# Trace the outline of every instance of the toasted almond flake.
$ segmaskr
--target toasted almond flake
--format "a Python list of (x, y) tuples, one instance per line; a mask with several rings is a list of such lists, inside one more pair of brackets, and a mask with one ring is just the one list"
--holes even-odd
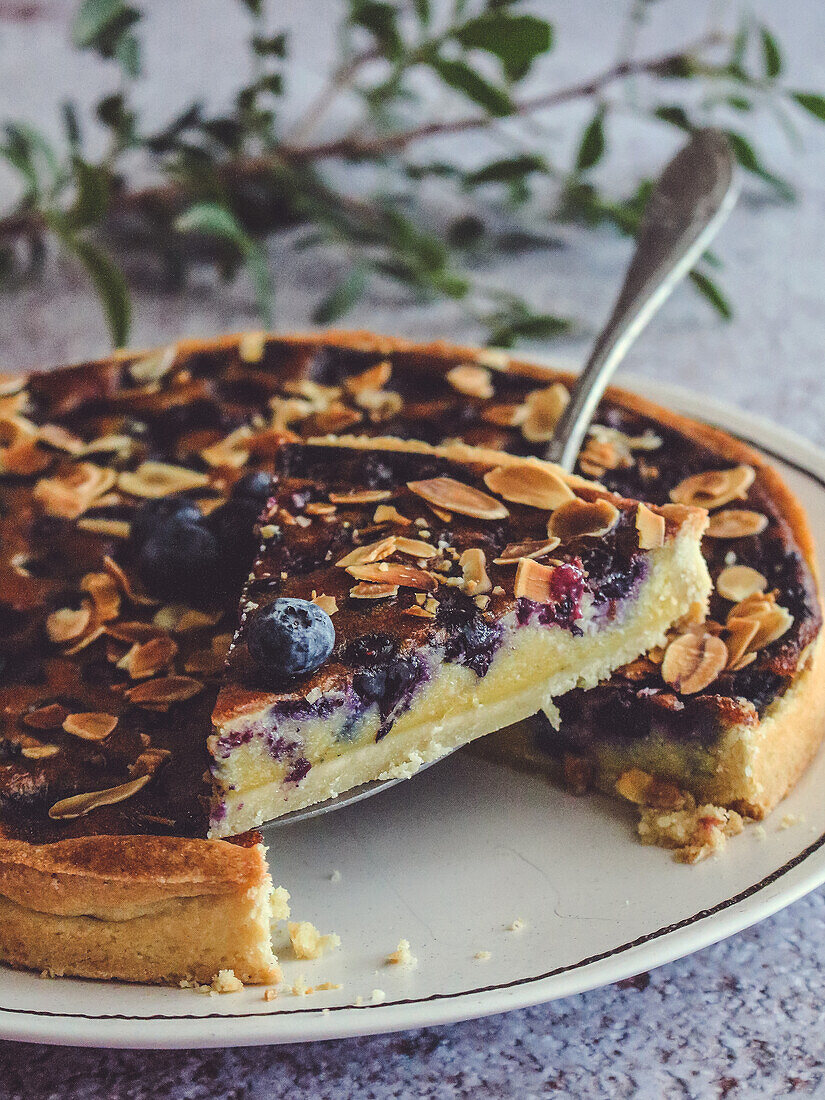
[(480, 595), (488, 592), (493, 588), (486, 569), (486, 558), (483, 550), (479, 548), (469, 548), (460, 555), (459, 562), (464, 579), (463, 590), (470, 595)]
[(483, 407), (481, 411), (481, 417), (485, 422), (490, 423), (498, 427), (515, 427), (521, 425), (527, 417), (528, 409), (526, 404), (502, 403)]
[(22, 721), (28, 727), (40, 730), (45, 730), (60, 727), (66, 714), (65, 708), (56, 702), (33, 710), (23, 716)]
[(343, 383), (343, 387), (346, 392), (355, 395), (365, 391), (374, 391), (381, 390), (389, 380), (392, 373), (392, 363), (388, 360), (384, 360), (358, 374), (346, 378)]
[(337, 510), (336, 505), (330, 503), (318, 502), (309, 502), (305, 507), (305, 511), (310, 515), (320, 515), (322, 516), (335, 514)]
[(135, 445), (135, 441), (131, 436), (124, 434), (112, 434), (103, 436), (84, 444), (82, 453), (86, 455), (101, 453), (116, 453), (120, 456), (128, 455)]
[(118, 617), (121, 601), (119, 591), (115, 582), (109, 573), (87, 573), (81, 580), (80, 585), (81, 589), (89, 594), (93, 606), (96, 623), (107, 622)]
[(96, 808), (121, 802), (133, 796), (141, 790), (149, 780), (151, 776), (146, 775), (117, 786), (104, 790), (75, 795), (61, 800), (54, 804), (49, 811), (49, 817), (54, 820), (68, 820), (83, 816)]
[(167, 668), (173, 661), (178, 651), (177, 643), (169, 636), (161, 636), (133, 646), (122, 659), (117, 662), (117, 667), (127, 672), (131, 679), (137, 680), (152, 676), (163, 669)]
[[(217, 625), (223, 616), (223, 611), (219, 609), (212, 611), (207, 611), (189, 607), (185, 605), (179, 605), (179, 611), (177, 619), (171, 629), (174, 634), (188, 634)], [(153, 621), (157, 619), (156, 615)]]
[(746, 499), (748, 490), (755, 478), (755, 470), (749, 465), (741, 465), (734, 468), (716, 471), (709, 471), (686, 478), (670, 491), (670, 499), (678, 504), (701, 507), (713, 510), (736, 499)]
[(507, 544), (500, 556), (494, 559), (494, 564), (502, 565), (507, 564), (516, 564), (523, 558), (537, 559), (545, 556), (557, 548), (560, 544), (560, 538), (554, 537), (541, 540), (525, 540), (524, 542)]
[(347, 572), (357, 580), (377, 583), (388, 586), (407, 587), (425, 591), (433, 591), (437, 586), (437, 580), (432, 574), (414, 566), (400, 563), (381, 562), (373, 564), (347, 566)]
[(62, 724), (63, 729), (68, 733), (87, 741), (102, 741), (112, 733), (118, 724), (118, 717), (106, 713), (86, 712), (67, 715)]
[(592, 502), (575, 498), (560, 506), (551, 516), (547, 528), (549, 537), (558, 537), (562, 543), (581, 537), (600, 537), (606, 534), (614, 527), (620, 516), (619, 509), (608, 501), (600, 498)]
[(23, 757), (34, 760), (50, 758), (56, 755), (61, 751), (59, 745), (48, 743), (37, 745), (31, 745), (25, 746), (20, 750)]
[(742, 617), (732, 620), (727, 629), (727, 636), (724, 640), (728, 650), (728, 658), (727, 667), (732, 670), (736, 670), (742, 666), (741, 662), (749, 652), (751, 645), (759, 630), (760, 623), (757, 618)]
[(431, 619), (435, 618), (435, 611), (416, 604), (404, 609), (403, 613), (410, 616)]
[(311, 601), (315, 604), (328, 615), (331, 616), (338, 612), (336, 597), (323, 594), (313, 595)]
[(526, 598), (538, 603), (547, 603), (551, 601), (552, 579), (555, 572), (555, 567), (542, 565), (530, 558), (522, 558), (518, 565), (514, 585), (514, 593), (517, 598)]
[(760, 534), (765, 530), (768, 524), (768, 517), (758, 512), (742, 509), (728, 509), (711, 515), (705, 536), (718, 539), (733, 539), (747, 537)]
[(128, 372), (133, 382), (139, 385), (147, 385), (158, 382), (169, 373), (174, 365), (177, 353), (176, 345), (170, 345), (151, 352), (130, 364)]
[(393, 505), (379, 504), (376, 509), (373, 518), (373, 522), (377, 524), (389, 523), (398, 523), (404, 525), (410, 525), (412, 521), (401, 513)]
[(403, 536), (395, 536), (395, 548), (397, 552), (409, 555), (416, 558), (427, 559), (434, 557), (438, 554), (438, 549), (431, 544), (422, 540), (414, 539)]
[(379, 599), (396, 596), (399, 589), (399, 585), (384, 583), (372, 583), (361, 582), (349, 589), (349, 596), (353, 598), (362, 599)]
[(116, 561), (106, 554), (101, 561), (104, 568), (112, 577), (124, 595), (132, 602), (140, 605), (151, 606), (157, 605), (160, 601), (135, 589), (124, 571)]
[(722, 570), (716, 581), (716, 590), (725, 599), (738, 603), (757, 592), (764, 592), (767, 587), (767, 578), (760, 572), (750, 567), (742, 565), (733, 565)]
[(787, 609), (779, 605), (775, 605), (760, 616), (760, 627), (751, 643), (751, 648), (755, 650), (768, 646), (788, 632), (793, 625), (794, 617)]
[(152, 709), (166, 710), (171, 704), (187, 700), (200, 692), (204, 685), (198, 680), (185, 676), (169, 676), (141, 682), (124, 693), (132, 703)]
[(47, 514), (68, 519), (76, 519), (86, 510), (94, 499), (107, 492), (115, 483), (117, 476), (114, 471), (85, 462), (78, 462), (69, 470), (56, 477), (40, 479), (34, 489), (33, 495), (41, 504)]
[(166, 632), (153, 624), (140, 621), (120, 621), (112, 623), (108, 623), (106, 627), (106, 633), (114, 639), (128, 644), (141, 643), (156, 637), (164, 636)]
[(509, 514), (507, 508), (494, 498), (474, 488), (452, 478), (443, 476), (430, 479), (408, 482), (407, 486), (412, 492), (431, 504), (450, 511), (480, 519), (488, 520), (506, 518)]
[(573, 499), (575, 495), (560, 475), (550, 468), (526, 462), (504, 467), (498, 467), (487, 472), (484, 476), (485, 483), (489, 489), (509, 502), (518, 503), (546, 510), (556, 509), (562, 504)]
[(320, 433), (329, 433), (340, 434), (359, 422), (363, 419), (363, 413), (340, 402), (333, 402), (325, 410), (313, 413), (314, 427)]
[(446, 379), (452, 388), (463, 395), (484, 399), (491, 399), (494, 395), (491, 372), (484, 367), (469, 363), (457, 365), (447, 372)]
[(74, 455), (79, 455), (84, 452), (85, 445), (83, 440), (60, 425), (46, 423), (38, 429), (38, 438), (40, 442), (55, 449)]
[(678, 637), (667, 646), (662, 664), (662, 675), (664, 680), (682, 694), (694, 694), (708, 687), (725, 667), (728, 660), (728, 650), (722, 639), (709, 633), (690, 632)]
[(89, 646), (98, 638), (104, 634), (106, 627), (102, 624), (94, 627), (85, 634), (72, 647), (65, 649), (65, 654), (69, 656), (76, 654)]
[(8, 372), (2, 372), (0, 375), (0, 397), (9, 397), (21, 393), (26, 385), (27, 379), (24, 374), (15, 374)]
[(403, 406), (403, 399), (399, 393), (392, 391), (385, 391), (363, 390), (354, 396), (355, 403), (366, 412), (369, 420), (373, 423), (380, 423), (391, 419), (399, 413)]
[(45, 624), (47, 635), (51, 641), (59, 644), (74, 640), (83, 634), (90, 622), (91, 616), (91, 611), (89, 607), (85, 606), (78, 609), (62, 608), (51, 613), (47, 618)]
[(734, 618), (750, 617), (757, 617), (772, 609), (775, 604), (775, 594), (771, 592), (755, 592), (741, 601), (728, 612), (726, 621), (729, 626)]
[(183, 672), (210, 677), (220, 671), (224, 663), (224, 657), (210, 649), (195, 650), (188, 654), (183, 663)]
[(77, 527), (90, 533), (121, 539), (128, 539), (131, 532), (131, 525), (128, 521), (104, 518), (82, 518), (77, 523)]
[(200, 451), (200, 456), (210, 467), (227, 467), (239, 469), (248, 462), (250, 454), (248, 445), (253, 434), (252, 429), (247, 426), (242, 426), (236, 429), (223, 439)]
[(554, 383), (549, 387), (531, 392), (526, 399), (526, 415), (521, 425), (523, 437), (530, 442), (548, 442), (552, 437), (556, 426), (571, 397), (566, 387), (560, 383)]
[(351, 565), (366, 564), (389, 558), (396, 549), (396, 536), (389, 536), (368, 544), (356, 547), (336, 562), (336, 566), (346, 568)]
[(335, 504), (346, 505), (352, 505), (376, 503), (387, 500), (392, 496), (392, 492), (388, 490), (362, 490), (344, 494), (336, 493), (328, 493), (329, 501)]
[(184, 467), (156, 461), (144, 461), (133, 471), (125, 471), (118, 475), (118, 486), (122, 491), (141, 498), (158, 499), (172, 494), (205, 487), (209, 482), (208, 475)]
[(261, 331), (252, 331), (243, 333), (240, 338), (238, 344), (238, 349), (239, 355), (242, 361), (248, 363), (256, 363), (262, 360), (265, 352), (266, 344), (266, 333)]
[[(450, 523), (453, 517), (451, 512), (436, 506), (430, 502), (426, 502), (428, 507), (438, 519), (445, 523)], [(423, 525), (426, 526), (426, 520)], [(423, 528), (422, 529), (422, 533), (424, 533)]]
[(152, 777), (161, 766), (170, 760), (172, 755), (171, 751), (160, 747), (147, 747), (147, 748), (137, 756), (133, 764), (129, 765), (129, 773), (135, 778), (146, 776)]
[(643, 503), (640, 503), (637, 509), (635, 523), (638, 534), (638, 540), (639, 548), (643, 550), (652, 550), (663, 546), (665, 534), (665, 521), (664, 516), (654, 512)]
[(625, 465), (630, 465), (632, 460), (620, 452), (614, 443), (590, 438), (579, 456), (579, 464), (583, 471), (590, 476), (600, 477), (607, 470), (613, 470)]

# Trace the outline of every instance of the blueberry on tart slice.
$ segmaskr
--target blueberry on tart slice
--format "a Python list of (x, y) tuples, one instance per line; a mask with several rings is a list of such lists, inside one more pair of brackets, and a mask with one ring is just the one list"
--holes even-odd
[(241, 621), (213, 717), (215, 731), (209, 742), (214, 784), (210, 836), (235, 834), (373, 779), (411, 775), (423, 763), (539, 710), (555, 716), (554, 698), (572, 689), (591, 687), (652, 646), (662, 644), (671, 625), (695, 608), (703, 611), (710, 585), (699, 543), (708, 518), (702, 509), (670, 504), (657, 508), (616, 496), (549, 463), (456, 444), (437, 447), (413, 441), (327, 438), (284, 447), (260, 528), (262, 546), (241, 600)]

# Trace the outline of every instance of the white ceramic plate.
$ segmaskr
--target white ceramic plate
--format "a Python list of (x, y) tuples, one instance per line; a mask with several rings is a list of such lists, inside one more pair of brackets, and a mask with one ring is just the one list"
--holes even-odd
[[(536, 778), (504, 770), (460, 754), (363, 804), (270, 834), (270, 859), (275, 878), (292, 892), (294, 916), (341, 935), (342, 948), (317, 961), (299, 962), (282, 953), (286, 982), (340, 983), (341, 988), (299, 997), (287, 992), (267, 1003), (260, 987), (225, 996), (201, 996), (191, 991), (72, 980), (48, 980), (0, 968), (0, 1038), (80, 1045), (143, 1047), (202, 1047), (278, 1043), (331, 1038), (439, 1024), (536, 1004), (616, 981), (700, 949), (761, 920), (825, 882), (825, 754), (821, 754), (759, 838), (754, 828), (733, 841), (723, 856), (694, 867), (679, 866), (661, 849), (642, 847), (635, 838), (632, 814), (610, 799), (577, 799)], [(725, 427), (768, 452), (807, 508), (818, 544), (825, 548), (825, 453), (768, 423), (674, 389), (646, 384), (643, 391), (659, 402)], [(419, 966), (409, 971), (383, 964), (402, 936), (410, 941)], [(780, 828), (786, 814), (797, 819), (792, 828)], [(525, 922), (521, 931), (507, 930), (517, 917)]]

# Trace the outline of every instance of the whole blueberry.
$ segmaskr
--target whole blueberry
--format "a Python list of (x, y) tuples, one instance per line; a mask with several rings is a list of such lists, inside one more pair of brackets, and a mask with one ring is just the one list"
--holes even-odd
[(257, 663), (277, 673), (289, 676), (298, 676), (312, 672), (321, 666), (331, 654), (335, 641), (335, 630), (329, 615), (314, 603), (296, 598), (279, 598), (252, 618), (248, 628), (247, 637), (250, 654)]
[(212, 597), (220, 578), (220, 555), (216, 537), (202, 525), (173, 518), (160, 527), (140, 546), (137, 557), (137, 571), (149, 592), (160, 597), (175, 599), (207, 600)]
[(237, 497), (229, 500), (210, 515), (208, 526), (217, 539), (221, 554), (228, 563), (239, 563), (244, 568), (244, 575), (248, 572), (258, 545), (255, 533), (255, 527), (262, 505), (252, 497)]
[(263, 471), (250, 471), (241, 478), (232, 488), (232, 497), (237, 498), (249, 498), (260, 503), (259, 512), (271, 494), (273, 482), (271, 475)]
[(133, 545), (138, 548), (150, 537), (156, 533), (168, 522), (172, 520), (194, 523), (200, 522), (203, 517), (196, 504), (188, 498), (179, 496), (169, 496), (158, 499), (149, 500), (143, 504), (132, 518), (130, 538)]

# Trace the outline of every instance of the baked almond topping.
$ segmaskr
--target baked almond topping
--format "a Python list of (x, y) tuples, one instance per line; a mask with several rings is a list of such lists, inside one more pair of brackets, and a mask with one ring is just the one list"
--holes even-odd
[(178, 645), (171, 637), (161, 636), (133, 646), (122, 659), (117, 662), (117, 667), (127, 672), (131, 679), (144, 679), (154, 675), (171, 664), (178, 651)]
[(372, 519), (375, 524), (392, 523), (397, 523), (405, 526), (409, 525), (413, 522), (401, 513), (392, 505), (379, 504), (376, 509)]
[(552, 437), (556, 426), (570, 399), (568, 389), (562, 383), (554, 383), (549, 387), (534, 391), (527, 396), (526, 401), (527, 413), (520, 427), (524, 438), (530, 442), (548, 442)]
[(46, 423), (40, 427), (38, 433), (39, 441), (53, 448), (72, 455), (78, 455), (84, 452), (85, 446), (83, 440), (59, 425)]
[(85, 462), (78, 462), (69, 470), (57, 477), (41, 479), (34, 488), (33, 495), (41, 504), (47, 514), (68, 519), (76, 519), (89, 507), (93, 500), (107, 492), (115, 483), (117, 476), (114, 471)]
[(38, 429), (22, 416), (1, 416), (0, 421), (0, 472), (25, 476), (42, 472), (52, 465), (54, 456), (38, 446)]
[(266, 344), (266, 333), (261, 331), (252, 331), (241, 334), (238, 344), (238, 350), (239, 356), (244, 363), (257, 363), (262, 360), (265, 352)]
[(45, 730), (60, 727), (66, 714), (65, 708), (61, 704), (53, 703), (29, 712), (22, 717), (24, 724), (34, 729)]
[(461, 394), (482, 399), (488, 399), (494, 396), (491, 373), (487, 368), (473, 364), (459, 364), (451, 369), (446, 375), (446, 379), (450, 386)]
[(324, 410), (313, 414), (315, 427), (319, 432), (340, 433), (362, 420), (362, 414), (358, 411), (339, 402), (333, 402)]
[(469, 548), (460, 555), (459, 564), (462, 571), (464, 583), (463, 590), (470, 595), (480, 595), (491, 591), (492, 585), (486, 570), (486, 558), (483, 550), (479, 548)]
[(345, 494), (333, 493), (329, 493), (329, 501), (335, 504), (345, 505), (377, 503), (389, 499), (392, 495), (391, 491), (387, 490), (363, 490)]
[(198, 680), (185, 676), (169, 676), (142, 682), (127, 690), (125, 694), (132, 703), (151, 709), (165, 710), (174, 703), (189, 699), (200, 692), (204, 685)]
[(552, 581), (555, 571), (555, 567), (542, 565), (531, 558), (523, 558), (519, 561), (514, 584), (514, 593), (517, 598), (525, 598), (538, 603), (546, 603), (551, 602), (552, 594)]
[(697, 631), (684, 634), (674, 639), (667, 647), (662, 664), (662, 678), (682, 694), (694, 694), (707, 688), (725, 668), (728, 660), (728, 650), (721, 638), (707, 632), (701, 633)]
[(519, 543), (511, 543), (506, 546), (499, 557), (494, 559), (494, 563), (499, 565), (510, 564), (517, 564), (520, 559), (525, 558), (537, 559), (545, 556), (557, 548), (560, 544), (560, 538), (555, 537), (542, 540), (529, 540)]
[(760, 534), (765, 530), (768, 524), (768, 517), (758, 512), (742, 509), (728, 509), (711, 515), (705, 536), (718, 539), (731, 539), (747, 537)]
[(365, 389), (357, 393), (353, 398), (355, 404), (366, 412), (369, 420), (374, 423), (379, 423), (390, 419), (401, 411), (403, 404), (403, 400), (400, 394), (390, 391), (369, 390)]
[(347, 567), (347, 572), (357, 580), (370, 582), (386, 586), (407, 587), (425, 591), (433, 591), (437, 586), (437, 580), (432, 574), (416, 567), (404, 564), (382, 562), (364, 565), (355, 565)]
[(113, 732), (118, 723), (118, 717), (105, 713), (87, 712), (87, 713), (68, 714), (62, 724), (64, 730), (68, 733), (88, 741), (102, 741)]
[(663, 546), (665, 533), (665, 521), (664, 517), (648, 508), (644, 503), (640, 503), (637, 509), (635, 521), (639, 539), (639, 547), (643, 550), (651, 550)]
[(153, 638), (164, 636), (167, 632), (152, 624), (139, 621), (120, 621), (107, 624), (106, 629), (106, 634), (117, 640), (131, 645), (148, 641)]
[(755, 470), (749, 465), (741, 465), (731, 469), (716, 471), (709, 471), (689, 477), (678, 484), (670, 493), (670, 499), (676, 503), (714, 510), (736, 499), (745, 499), (755, 477)]
[(208, 475), (184, 467), (156, 461), (144, 461), (133, 471), (125, 471), (119, 474), (117, 480), (118, 486), (122, 491), (141, 498), (158, 499), (172, 494), (205, 487), (209, 482)]
[(124, 571), (118, 563), (107, 554), (103, 559), (102, 563), (105, 570), (111, 576), (122, 592), (131, 602), (141, 605), (152, 606), (157, 605), (158, 600), (135, 589)]
[(755, 593), (742, 601), (731, 610), (728, 616), (727, 625), (730, 630), (737, 620), (746, 619), (755, 619), (758, 623), (758, 630), (749, 644), (749, 649), (756, 650), (761, 649), (782, 637), (793, 625), (794, 619), (791, 613), (785, 608), (776, 604), (773, 594)]
[(552, 510), (573, 499), (575, 494), (559, 474), (548, 468), (525, 462), (518, 464), (496, 468), (487, 472), (483, 478), (488, 488), (509, 502), (522, 504), (546, 510)]
[(716, 590), (722, 597), (735, 603), (739, 603), (754, 594), (764, 592), (767, 587), (767, 578), (757, 570), (744, 565), (733, 565), (722, 570), (716, 581)]
[(359, 374), (348, 377), (343, 384), (346, 392), (356, 395), (364, 391), (377, 391), (382, 389), (390, 379), (392, 372), (392, 366), (389, 360), (384, 360), (369, 368)]
[(334, 515), (337, 509), (335, 505), (331, 503), (317, 502), (309, 502), (305, 507), (305, 512), (309, 515), (318, 515), (323, 516), (330, 515)]
[(438, 554), (437, 548), (430, 544), (424, 541), (403, 536), (396, 536), (395, 541), (395, 549), (400, 553), (406, 554), (416, 558), (427, 559), (434, 557)]
[(727, 628), (725, 643), (728, 651), (727, 669), (735, 671), (744, 666), (742, 662), (747, 655), (749, 664), (756, 654), (750, 652), (753, 641), (759, 631), (760, 623), (758, 618), (742, 617), (731, 620)]
[(57, 744), (45, 743), (46, 744), (24, 746), (21, 750), (21, 754), (26, 758), (36, 760), (49, 758), (56, 755), (60, 752), (60, 748)]
[(170, 346), (156, 350), (130, 364), (128, 372), (133, 382), (139, 385), (145, 385), (157, 382), (170, 372), (176, 359), (177, 350), (174, 344)]
[(481, 417), (485, 422), (490, 423), (498, 427), (516, 427), (523, 423), (526, 418), (528, 410), (526, 405), (507, 403), (484, 406), (481, 412)]
[(47, 618), (45, 623), (47, 635), (51, 641), (59, 644), (73, 640), (81, 636), (89, 624), (91, 617), (90, 607), (85, 606), (78, 609), (62, 608), (51, 613)]
[(335, 597), (323, 594), (316, 595), (314, 592), (312, 598), (312, 602), (318, 606), (330, 616), (334, 615), (338, 610), (337, 602)]
[(99, 807), (118, 803), (132, 797), (144, 787), (151, 777), (146, 775), (117, 786), (104, 790), (71, 796), (55, 803), (49, 810), (49, 817), (53, 820), (67, 820), (76, 818), (84, 815)]
[(104, 518), (81, 518), (77, 524), (78, 528), (94, 534), (121, 539), (128, 539), (131, 532), (131, 525), (128, 521)]
[(114, 580), (109, 574), (105, 573), (90, 573), (83, 576), (80, 585), (81, 589), (89, 594), (93, 604), (95, 620), (100, 623), (114, 619), (119, 615), (121, 601), (119, 592)]
[(399, 588), (398, 584), (361, 582), (349, 589), (349, 596), (358, 599), (380, 599), (397, 596)]
[(158, 747), (148, 747), (138, 755), (133, 764), (129, 765), (128, 772), (135, 778), (146, 776), (151, 777), (157, 772), (159, 768), (171, 758), (172, 754), (170, 750)]
[(563, 543), (582, 537), (600, 537), (608, 533), (618, 521), (620, 514), (618, 508), (607, 500), (600, 499), (590, 502), (575, 498), (560, 506), (552, 515), (548, 523), (548, 536), (558, 538)]
[(213, 467), (230, 467), (239, 469), (245, 465), (249, 459), (249, 445), (253, 432), (247, 425), (238, 428), (223, 439), (200, 451), (201, 458), (209, 465)]
[(414, 493), (435, 507), (479, 519), (488, 520), (506, 518), (510, 513), (503, 504), (494, 498), (472, 487), (449, 477), (442, 476), (430, 479), (408, 482), (407, 487)]
[(338, 567), (346, 568), (351, 565), (364, 564), (383, 560), (391, 556), (396, 549), (397, 541), (396, 536), (389, 536), (368, 544), (356, 547), (335, 563)]

